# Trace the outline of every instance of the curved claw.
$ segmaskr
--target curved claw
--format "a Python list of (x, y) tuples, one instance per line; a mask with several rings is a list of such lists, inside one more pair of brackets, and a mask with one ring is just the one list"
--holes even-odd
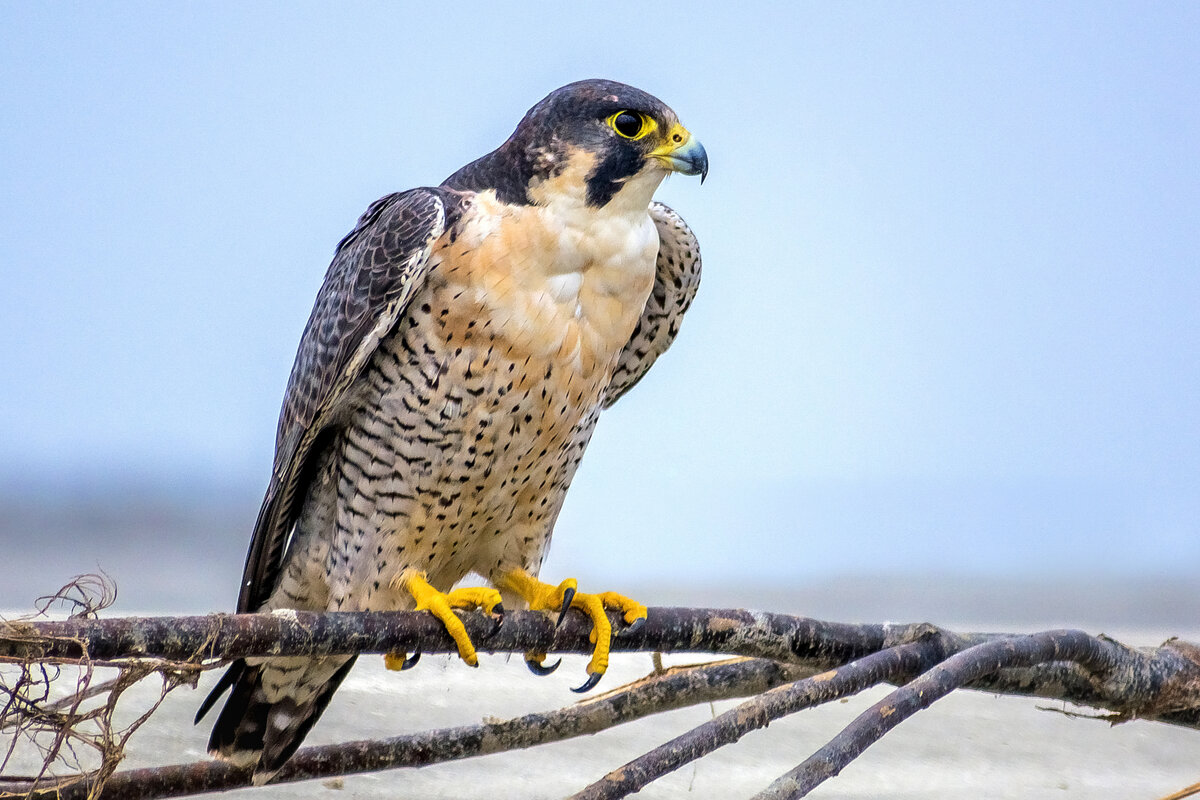
[(646, 624), (646, 617), (639, 617), (622, 630), (616, 633), (617, 636), (623, 636), (637, 632)]
[(576, 592), (575, 588), (568, 587), (563, 594), (563, 600), (558, 618), (555, 624), (556, 628), (561, 626), (575, 596)]
[(537, 659), (526, 657), (525, 662), (532, 673), (540, 677), (548, 676), (557, 670), (562, 662), (561, 658), (554, 663), (548, 666), (544, 665)]
[(490, 638), (500, 631), (503, 623), (503, 619), (505, 612), (503, 606), (498, 604), (494, 607), (492, 612), (493, 626), (491, 630), (486, 634), (484, 638)]
[(399, 670), (403, 671), (408, 670), (416, 666), (421, 657), (421, 651), (416, 651), (410, 656), (406, 656)]
[(595, 672), (590, 673), (587, 681), (579, 687), (571, 689), (574, 693), (583, 693), (588, 691), (596, 686), (603, 676), (603, 673)]

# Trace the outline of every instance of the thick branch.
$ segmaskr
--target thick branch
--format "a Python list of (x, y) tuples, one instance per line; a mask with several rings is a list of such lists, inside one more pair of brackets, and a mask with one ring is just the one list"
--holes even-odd
[[(428, 614), (415, 612), (325, 613), (287, 611), (273, 614), (71, 620), (52, 622), (0, 622), (0, 662), (69, 661), (81, 659), (85, 646), (90, 660), (153, 657), (192, 662), (253, 656), (402, 652), (453, 653), (457, 649), (441, 625)], [(768, 658), (822, 671), (925, 635), (937, 636), (948, 655), (987, 641), (1011, 638), (1000, 634), (958, 634), (928, 625), (851, 625), (771, 613), (724, 609), (652, 608), (642, 629), (613, 638), (613, 651), (701, 652)], [(1076, 664), (1061, 662), (1000, 671), (969, 683), (968, 687), (999, 693), (1037, 696), (1111, 710), (1125, 717), (1151, 718), (1200, 729), (1200, 647), (1174, 640), (1158, 648), (1135, 649), (1099, 638), (1120, 653), (1119, 666), (1102, 682)], [(462, 615), (465, 627), (481, 653), (563, 652), (590, 653), (590, 622), (573, 612), (557, 630), (548, 616), (533, 612), (510, 612), (495, 633), (491, 619), (477, 612)], [(614, 629), (620, 631), (624, 624), (614, 620)]]
[[(229, 660), (242, 657), (400, 652), (456, 653), (456, 646), (439, 622), (425, 612), (315, 612), (287, 611), (265, 614), (156, 617), (0, 623), (0, 661), (38, 661), (79, 660), (86, 653), (91, 660), (131, 657), (154, 657), (182, 661), (219, 658)], [(883, 625), (847, 625), (779, 614), (738, 610), (654, 608), (641, 630), (614, 638), (613, 650), (721, 653), (830, 666), (883, 648), (895, 630)], [(489, 617), (476, 613), (460, 615), (468, 632), (480, 652), (501, 653), (529, 651), (591, 653), (590, 622), (580, 613), (571, 613), (557, 630), (551, 618), (539, 612), (510, 611), (497, 631)]]
[[(642, 629), (615, 638), (614, 651), (719, 652), (769, 658), (816, 672), (862, 659), (817, 681), (804, 682), (742, 709), (750, 718), (716, 732), (728, 719), (695, 734), (689, 755), (645, 763), (643, 782), (715, 748), (772, 717), (866, 685), (869, 677), (898, 681), (909, 658), (955, 656), (945, 663), (974, 665), (954, 675), (953, 686), (1054, 698), (1117, 711), (1119, 718), (1144, 717), (1200, 728), (1200, 649), (1176, 640), (1154, 649), (1135, 650), (1107, 639), (1072, 632), (1074, 646), (1087, 647), (1087, 659), (1067, 650), (991, 663), (985, 656), (1026, 638), (987, 634), (957, 634), (931, 626), (845, 625), (777, 614), (741, 611), (652, 608)], [(246, 656), (303, 655), (397, 651), (454, 652), (454, 645), (440, 624), (425, 613), (286, 613), (255, 615), (0, 623), (0, 661), (115, 661), (122, 665), (152, 657), (197, 663)], [(355, 742), (300, 751), (280, 775), (280, 780), (294, 780), (457, 759), (589, 733), (646, 714), (730, 694), (695, 685), (641, 705), (616, 696), (551, 714), (537, 714), (497, 725), (470, 726), (373, 742)], [(573, 613), (559, 629), (541, 613), (512, 612), (496, 632), (490, 619), (474, 612), (462, 618), (481, 652), (590, 652), (589, 623)], [(104, 796), (150, 798), (246, 786), (249, 775), (223, 764), (207, 762), (114, 774)], [(723, 681), (747, 680), (744, 670), (779, 669), (764, 662), (740, 662)], [(0, 780), (0, 790), (20, 788), (18, 784)], [(889, 671), (883, 666), (897, 659), (902, 663)], [(868, 661), (869, 655), (896, 648)]]

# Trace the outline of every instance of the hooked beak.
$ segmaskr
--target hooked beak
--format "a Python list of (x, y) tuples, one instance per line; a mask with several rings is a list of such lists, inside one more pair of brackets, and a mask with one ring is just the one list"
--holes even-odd
[(648, 154), (659, 161), (669, 170), (687, 175), (700, 175), (702, 184), (707, 175), (709, 166), (707, 154), (700, 141), (678, 123), (667, 136), (667, 143)]

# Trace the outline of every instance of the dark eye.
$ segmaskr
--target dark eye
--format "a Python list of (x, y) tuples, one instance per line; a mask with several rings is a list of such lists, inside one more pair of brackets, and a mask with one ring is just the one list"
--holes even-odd
[(610, 125), (618, 134), (626, 138), (632, 139), (636, 138), (643, 132), (644, 120), (642, 116), (634, 112), (626, 111), (622, 111), (615, 115), (610, 120)]

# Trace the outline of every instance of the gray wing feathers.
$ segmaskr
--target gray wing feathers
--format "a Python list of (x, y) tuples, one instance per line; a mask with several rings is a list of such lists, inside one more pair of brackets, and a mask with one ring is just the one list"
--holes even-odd
[(423, 284), (433, 243), (458, 214), (455, 194), (442, 189), (418, 189), (386, 196), (372, 204), (338, 246), (301, 339), (280, 416), (272, 478), (258, 518), (247, 559), (238, 606), (239, 612), (255, 611), (273, 590), (303, 488), (302, 477), (317, 438), (344, 410), (347, 391), (386, 334), (393, 328), (416, 290)]
[(650, 214), (659, 233), (660, 245), (656, 263), (655, 282), (643, 313), (629, 341), (620, 355), (617, 366), (602, 401), (605, 408), (610, 407), (642, 378), (658, 357), (668, 350), (678, 332), (683, 317), (698, 290), (701, 273), (701, 262), (698, 243), (692, 231), (678, 214), (664, 204), (656, 202), (650, 206)]

